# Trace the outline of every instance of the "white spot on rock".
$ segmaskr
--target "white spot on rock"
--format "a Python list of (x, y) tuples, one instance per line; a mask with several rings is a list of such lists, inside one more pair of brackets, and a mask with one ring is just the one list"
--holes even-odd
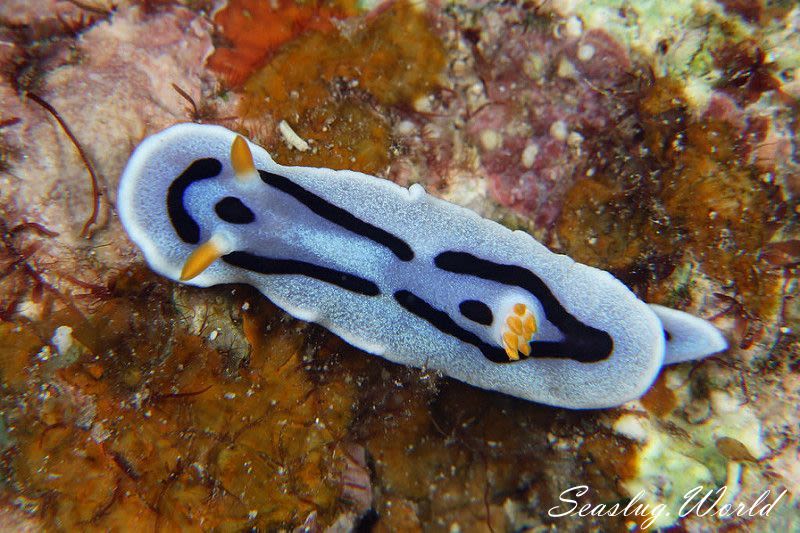
[(557, 75), (562, 78), (569, 79), (574, 79), (578, 77), (578, 72), (574, 65), (565, 57), (562, 57), (557, 69)]
[(417, 112), (424, 113), (430, 113), (432, 110), (432, 104), (430, 98), (427, 96), (422, 96), (418, 98), (413, 102), (413, 107)]
[(552, 123), (549, 130), (550, 135), (557, 140), (562, 141), (566, 141), (568, 134), (568, 130), (566, 122), (562, 120), (557, 120)]
[(613, 427), (614, 432), (618, 434), (638, 442), (645, 442), (647, 439), (647, 430), (643, 424), (641, 417), (631, 414), (624, 414), (614, 422)]
[(537, 144), (533, 143), (529, 143), (524, 149), (521, 155), (521, 161), (522, 165), (526, 168), (531, 168), (533, 165), (539, 152), (539, 148)]
[(578, 17), (573, 15), (567, 19), (565, 27), (565, 33), (567, 37), (572, 38), (577, 38), (581, 36), (583, 31), (583, 25), (582, 20)]
[(71, 327), (64, 325), (56, 328), (52, 337), (51, 342), (59, 354), (63, 355), (72, 347), (73, 343), (72, 333), (73, 331)]
[(490, 129), (486, 129), (481, 132), (480, 137), (480, 142), (482, 146), (485, 150), (490, 151), (494, 150), (502, 146), (503, 141), (503, 137), (499, 132)]
[(585, 62), (590, 60), (594, 55), (596, 51), (592, 45), (588, 44), (583, 44), (578, 47), (577, 53), (577, 58), (581, 61)]
[(410, 136), (416, 132), (417, 128), (414, 122), (409, 120), (403, 120), (398, 124), (396, 129), (398, 134), (404, 136)]
[(584, 139), (582, 135), (577, 132), (573, 131), (568, 134), (566, 141), (568, 145), (574, 148), (579, 147), (582, 143)]
[(723, 391), (715, 390), (710, 393), (711, 406), (714, 412), (718, 414), (722, 414), (731, 413), (738, 410), (740, 407), (740, 403), (731, 395)]

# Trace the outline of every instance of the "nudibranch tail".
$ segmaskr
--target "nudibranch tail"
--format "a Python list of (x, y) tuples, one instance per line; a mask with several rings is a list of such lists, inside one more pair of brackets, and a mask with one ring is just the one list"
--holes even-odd
[(252, 154), (247, 142), (243, 136), (237, 134), (231, 146), (231, 162), (236, 178), (243, 183), (251, 182), (260, 178), (256, 170)]
[(661, 321), (665, 334), (665, 347), (664, 364), (672, 364), (690, 360), (699, 359), (726, 350), (729, 345), (719, 330), (706, 320), (678, 310), (655, 304), (648, 304), (651, 309)]
[(180, 276), (180, 281), (187, 281), (193, 279), (204, 271), (214, 262), (221, 257), (234, 251), (230, 238), (224, 233), (215, 233), (209, 240), (202, 244), (192, 252), (183, 265)]

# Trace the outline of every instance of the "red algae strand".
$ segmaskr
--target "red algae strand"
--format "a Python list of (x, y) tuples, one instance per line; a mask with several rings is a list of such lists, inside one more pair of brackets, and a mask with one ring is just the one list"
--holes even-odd
[(208, 60), (208, 66), (223, 76), (231, 86), (239, 86), (274, 54), (280, 47), (306, 32), (317, 32), (328, 33), (334, 29), (334, 20), (347, 18), (356, 14), (356, 3), (351, 0), (332, 1), (318, 0), (299, 2), (295, 0), (279, 0), (272, 2), (260, 0), (231, 0), (214, 17), (214, 22), (225, 44), (217, 47)]

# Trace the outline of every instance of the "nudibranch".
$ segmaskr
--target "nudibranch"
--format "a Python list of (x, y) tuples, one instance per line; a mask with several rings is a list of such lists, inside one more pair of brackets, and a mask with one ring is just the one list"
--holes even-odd
[(248, 283), (296, 318), (321, 324), (357, 348), (402, 364), (433, 369), (470, 384), (536, 402), (570, 408), (600, 408), (618, 405), (643, 395), (664, 364), (702, 357), (726, 349), (726, 340), (712, 324), (681, 311), (644, 303), (609, 273), (552, 252), (524, 232), (510, 230), (467, 209), (430, 196), (417, 184), (408, 188), (359, 172), (277, 165), (265, 150), (224, 127), (181, 123), (145, 139), (134, 152), (121, 178), (117, 204), (122, 223), (152, 269), (167, 277), (201, 287), (227, 283)]

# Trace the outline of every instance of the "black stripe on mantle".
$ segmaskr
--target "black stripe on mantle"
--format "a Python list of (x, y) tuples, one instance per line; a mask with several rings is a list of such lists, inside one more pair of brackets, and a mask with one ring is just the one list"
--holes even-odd
[(219, 160), (212, 158), (204, 158), (195, 161), (187, 167), (182, 174), (171, 183), (168, 189), (166, 198), (167, 212), (174, 229), (181, 240), (189, 244), (197, 244), (200, 240), (200, 227), (187, 211), (184, 204), (184, 195), (189, 186), (193, 183), (218, 176), (222, 170), (222, 165)]
[(237, 251), (223, 256), (222, 260), (226, 263), (236, 267), (267, 275), (300, 275), (316, 279), (355, 293), (367, 296), (380, 296), (380, 289), (374, 282), (352, 274), (298, 260), (273, 258), (261, 256), (247, 252)]
[(395, 291), (393, 296), (399, 305), (411, 313), (425, 320), (442, 332), (452, 336), (463, 342), (476, 346), (486, 358), (495, 363), (504, 363), (509, 362), (505, 350), (494, 345), (485, 342), (475, 334), (461, 327), (444, 311), (435, 308), (429, 303), (408, 290)]
[(348, 211), (335, 205), (287, 178), (267, 171), (259, 170), (260, 176), (263, 182), (293, 197), (317, 215), (354, 233), (371, 240), (387, 248), (402, 261), (411, 261), (415, 255), (412, 249), (405, 241), (394, 235), (357, 217)]

